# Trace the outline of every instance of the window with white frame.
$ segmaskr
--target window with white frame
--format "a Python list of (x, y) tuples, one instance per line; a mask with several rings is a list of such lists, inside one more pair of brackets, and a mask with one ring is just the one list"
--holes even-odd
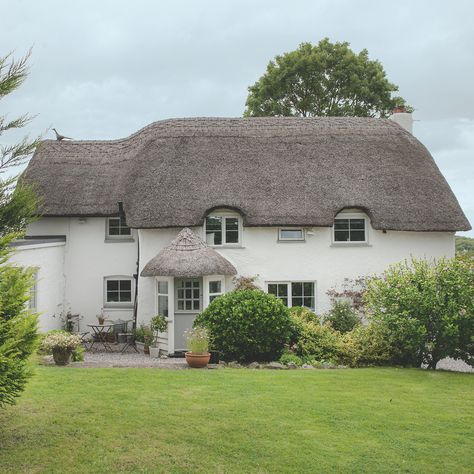
[(284, 304), (289, 307), (298, 306), (303, 306), (313, 310), (315, 310), (315, 282), (269, 282), (267, 285), (267, 290), (269, 294), (273, 294), (283, 301)]
[(107, 238), (112, 239), (127, 239), (131, 238), (131, 230), (126, 224), (124, 217), (120, 216), (121, 217), (111, 217), (107, 219)]
[(344, 217), (342, 215), (334, 220), (334, 243), (340, 243), (349, 242), (362, 243), (367, 242), (366, 218), (359, 216), (350, 216)]
[(169, 314), (169, 289), (168, 291), (169, 286), (167, 281), (157, 281), (157, 306), (158, 314), (168, 318)]
[(209, 292), (209, 303), (210, 303), (219, 296), (223, 295), (223, 284), (222, 280), (211, 280), (210, 279), (208, 288)]
[(132, 278), (126, 277), (107, 277), (105, 280), (105, 303), (111, 305), (132, 305), (132, 295), (133, 291)]
[(201, 296), (200, 279), (182, 279), (178, 281), (176, 287), (176, 307), (178, 311), (200, 311), (201, 307)]
[(241, 228), (240, 217), (236, 216), (231, 216), (224, 214), (213, 214), (206, 217), (205, 224), (206, 243), (209, 245), (214, 246), (239, 245), (241, 240), (240, 236)]
[(36, 312), (37, 310), (37, 291), (38, 275), (38, 271), (36, 268), (32, 274), (32, 279), (33, 283), (29, 291), (29, 296), (28, 307), (32, 312)]
[(279, 228), (278, 240), (281, 241), (304, 241), (305, 239), (304, 229), (302, 228), (281, 228), (280, 230)]

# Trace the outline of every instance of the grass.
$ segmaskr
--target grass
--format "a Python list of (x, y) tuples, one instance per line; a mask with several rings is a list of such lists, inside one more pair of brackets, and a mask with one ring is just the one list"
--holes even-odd
[(474, 471), (474, 375), (401, 369), (374, 369), (303, 371), (235, 370), (171, 371), (151, 369), (88, 369), (39, 367), (17, 405), (0, 412), (0, 469), (1, 473), (82, 472), (174, 472), (178, 473), (377, 472), (465, 473)]

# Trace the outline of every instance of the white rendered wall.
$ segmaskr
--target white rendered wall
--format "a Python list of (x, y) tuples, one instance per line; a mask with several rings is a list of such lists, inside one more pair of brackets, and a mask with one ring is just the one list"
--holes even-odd
[[(86, 324), (97, 323), (96, 315), (103, 310), (109, 319), (131, 319), (133, 315), (133, 303), (120, 307), (106, 307), (104, 299), (104, 276), (124, 276), (131, 277), (136, 272), (137, 252), (137, 238), (132, 242), (110, 242), (105, 240), (106, 230), (106, 218), (89, 218), (82, 220), (75, 218), (44, 218), (29, 226), (27, 235), (66, 235), (64, 274), (65, 274), (65, 310), (82, 316), (81, 325), (81, 330), (87, 330)], [(137, 232), (132, 231), (134, 238)]]
[[(242, 246), (238, 248), (216, 248), (219, 252), (234, 264), (239, 274), (246, 276), (258, 275), (258, 283), (263, 289), (267, 281), (296, 281), (307, 280), (316, 282), (316, 310), (320, 313), (328, 309), (330, 303), (326, 292), (333, 287), (342, 283), (344, 279), (382, 272), (391, 264), (413, 256), (419, 258), (454, 257), (454, 237), (453, 233), (415, 232), (376, 231), (369, 227), (367, 246), (332, 246), (332, 228), (318, 228), (306, 229), (306, 242), (278, 242), (278, 228), (250, 227), (243, 228)], [(45, 218), (29, 226), (28, 235), (66, 235), (67, 240), (64, 249), (64, 297), (65, 309), (84, 316), (83, 325), (96, 322), (95, 316), (104, 308), (104, 277), (115, 275), (132, 276), (136, 271), (137, 251), (137, 233), (140, 240), (140, 271), (160, 250), (174, 239), (182, 228), (160, 229), (144, 229), (134, 233), (135, 242), (105, 242), (105, 218), (89, 218), (81, 224), (78, 218)], [(151, 277), (139, 277), (138, 322), (148, 322), (156, 313), (156, 280)], [(130, 305), (121, 309), (105, 308), (106, 314), (112, 319), (128, 319), (134, 312)], [(30, 266), (38, 266), (39, 256), (30, 259)], [(200, 227), (191, 229), (202, 237), (204, 230)], [(226, 278), (226, 290), (230, 289), (232, 279)]]
[(39, 330), (46, 331), (62, 328), (62, 322), (60, 318), (63, 309), (64, 295), (64, 267), (65, 243), (51, 243), (49, 244), (27, 245), (26, 246), (16, 247), (10, 261), (16, 265), (23, 267), (34, 267), (37, 273), (36, 292), (36, 309), (39, 314)]
[[(234, 265), (239, 275), (248, 276), (258, 275), (257, 283), (264, 289), (267, 281), (316, 281), (316, 311), (320, 313), (329, 309), (330, 300), (326, 293), (332, 288), (341, 285), (345, 278), (353, 279), (361, 276), (381, 273), (391, 264), (413, 257), (429, 259), (454, 256), (454, 234), (446, 232), (420, 232), (376, 231), (368, 225), (368, 245), (362, 246), (334, 246), (332, 242), (332, 229), (322, 227), (306, 229), (306, 242), (278, 242), (278, 229), (274, 227), (245, 227), (243, 232), (242, 246), (238, 248), (215, 248)], [(140, 230), (141, 268), (178, 234), (181, 229)], [(154, 286), (153, 279), (141, 277), (139, 281), (139, 315), (145, 320), (154, 314), (155, 308)], [(198, 235), (203, 236), (203, 228), (192, 228)], [(229, 288), (230, 279), (226, 279)]]

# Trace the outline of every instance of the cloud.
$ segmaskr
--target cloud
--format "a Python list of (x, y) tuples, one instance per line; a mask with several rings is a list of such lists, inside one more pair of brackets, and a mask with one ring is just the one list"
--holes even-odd
[[(228, 2), (213, 0), (141, 1), (109, 0), (82, 0), (78, 2), (18, 0), (2, 8), (2, 23), (9, 27), (0, 29), (0, 42), (4, 53), (14, 49), (20, 55), (34, 44), (30, 77), (20, 90), (0, 102), (3, 110), (8, 110), (12, 116), (26, 112), (39, 114), (29, 129), (33, 135), (53, 125), (64, 134), (80, 139), (117, 138), (129, 135), (150, 122), (164, 118), (186, 116), (240, 116), (243, 111), (248, 87), (262, 75), (269, 60), (278, 54), (295, 49), (303, 41), (316, 42), (327, 36), (333, 41), (349, 41), (355, 51), (368, 48), (370, 57), (382, 61), (390, 80), (400, 86), (400, 94), (415, 107), (415, 133), (432, 152), (470, 219), (474, 223), (472, 180), (474, 89), (471, 84), (474, 73), (474, 29), (472, 25), (474, 2), (460, 0), (448, 3), (441, 0), (398, 1), (394, 4), (372, 0), (351, 1), (271, 0)], [(22, 134), (10, 134), (8, 140), (14, 140)]]

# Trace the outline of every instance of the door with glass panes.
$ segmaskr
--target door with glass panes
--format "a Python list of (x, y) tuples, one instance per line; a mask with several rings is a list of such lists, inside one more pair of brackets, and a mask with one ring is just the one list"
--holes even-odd
[(175, 339), (175, 351), (179, 351), (186, 350), (186, 346), (185, 331), (191, 328), (197, 315), (202, 309), (202, 278), (177, 278), (175, 281), (175, 313), (174, 317)]

